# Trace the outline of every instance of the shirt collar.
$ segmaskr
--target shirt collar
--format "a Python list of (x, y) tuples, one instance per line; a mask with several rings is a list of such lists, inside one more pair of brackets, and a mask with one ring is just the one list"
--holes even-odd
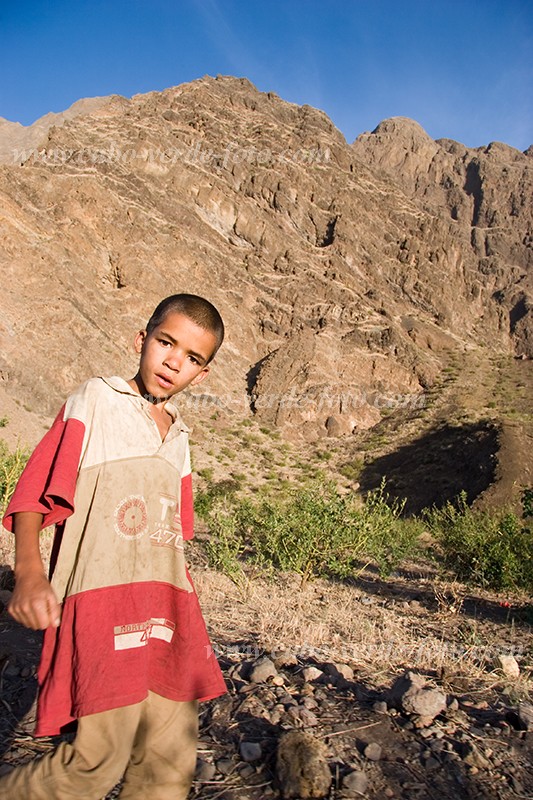
[[(118, 376), (106, 377), (101, 376), (101, 379), (116, 392), (132, 396), (138, 399), (144, 404), (148, 404), (149, 401), (144, 398), (130, 386), (126, 380)], [(173, 424), (178, 422), (182, 430), (190, 433), (190, 428), (184, 423), (179, 410), (175, 396), (172, 396), (164, 405), (165, 410), (173, 417)]]

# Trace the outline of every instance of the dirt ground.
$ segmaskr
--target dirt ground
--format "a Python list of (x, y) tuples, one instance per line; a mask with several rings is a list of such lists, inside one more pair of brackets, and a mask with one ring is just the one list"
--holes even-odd
[[(228, 687), (226, 696), (202, 705), (198, 771), (191, 796), (201, 799), (281, 797), (275, 777), (275, 753), (280, 739), (289, 729), (307, 730), (326, 744), (332, 773), (331, 798), (353, 797), (342, 787), (345, 776), (358, 769), (369, 783), (364, 794), (370, 798), (512, 798), (533, 796), (532, 739), (517, 723), (517, 705), (530, 697), (533, 683), (533, 608), (528, 598), (469, 591), (467, 587), (438, 580), (429, 565), (399, 571), (386, 582), (369, 570), (356, 581), (338, 584), (318, 579), (302, 588), (296, 575), (281, 575), (273, 583), (253, 575), (241, 586), (207, 567), (201, 539), (190, 552), (196, 586)], [(0, 618), (1, 644), (1, 687), (0, 730), (4, 765), (24, 763), (54, 747), (59, 738), (32, 739), (36, 685), (35, 674), (42, 636), (18, 626), (4, 611)], [(428, 729), (418, 729), (409, 717), (387, 703), (391, 686), (407, 669), (425, 676), (431, 685), (445, 691), (449, 706)], [(275, 658), (288, 651), (291, 663), (277, 669), (283, 683), (245, 681), (241, 676), (264, 656)], [(520, 667), (519, 678), (507, 678), (496, 665), (500, 653), (514, 655)], [(261, 760), (250, 764), (243, 760), (240, 749), (243, 741), (260, 744)], [(303, 680), (303, 670), (312, 665), (323, 673), (316, 682)], [(291, 716), (290, 705), (313, 709), (310, 719)], [(370, 742), (380, 747), (379, 761), (369, 760), (363, 753)], [(345, 663), (354, 671), (351, 680), (339, 679), (338, 669)], [(479, 756), (480, 767), (468, 760), (471, 746)], [(281, 703), (288, 709), (279, 720), (273, 716)], [(3, 572), (3, 584), (9, 586), (9, 573)]]

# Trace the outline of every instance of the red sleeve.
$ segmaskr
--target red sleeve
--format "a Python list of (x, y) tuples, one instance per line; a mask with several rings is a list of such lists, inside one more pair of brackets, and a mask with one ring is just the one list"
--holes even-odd
[(64, 419), (64, 405), (51, 428), (33, 452), (20, 478), (3, 519), (3, 525), (11, 532), (13, 528), (13, 514), (25, 511), (39, 512), (44, 515), (43, 528), (63, 521), (73, 513), (76, 482), (85, 429), (83, 422), (73, 418)]
[(186, 540), (192, 539), (194, 535), (194, 518), (193, 501), (192, 478), (192, 474), (190, 473), (182, 477), (181, 482), (181, 494), (180, 517), (183, 539)]

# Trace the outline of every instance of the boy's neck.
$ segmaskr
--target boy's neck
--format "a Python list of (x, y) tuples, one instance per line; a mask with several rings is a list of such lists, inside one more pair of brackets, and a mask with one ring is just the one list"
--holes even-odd
[(169, 397), (163, 397), (161, 398), (155, 397), (148, 392), (139, 374), (127, 381), (131, 388), (142, 397), (153, 405), (161, 407), (169, 400)]

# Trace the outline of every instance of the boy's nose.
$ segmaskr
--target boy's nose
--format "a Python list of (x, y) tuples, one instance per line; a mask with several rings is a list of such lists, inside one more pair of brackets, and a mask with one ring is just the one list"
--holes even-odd
[(169, 354), (165, 360), (165, 365), (169, 367), (171, 370), (179, 372), (182, 367), (184, 357), (178, 354)]

